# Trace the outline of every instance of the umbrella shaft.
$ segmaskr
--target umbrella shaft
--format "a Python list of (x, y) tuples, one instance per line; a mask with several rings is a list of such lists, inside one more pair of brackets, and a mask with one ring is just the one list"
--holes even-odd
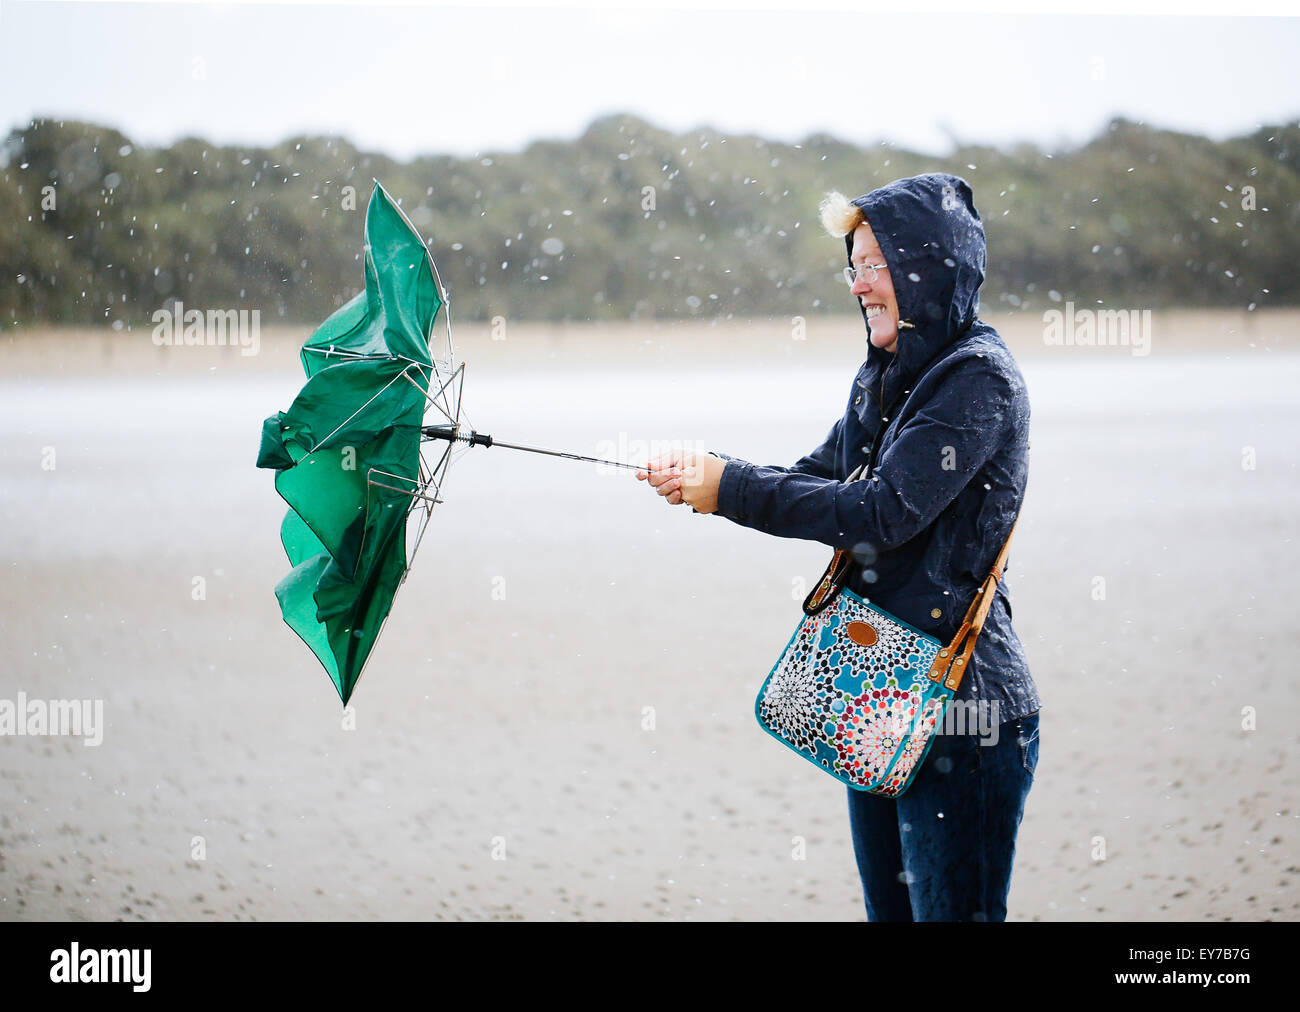
[(616, 461), (551, 449), (501, 441), (489, 435), (461, 429), (457, 426), (442, 424), (423, 427), (425, 437), (463, 442), (469, 445), (497, 446), (580, 461), (598, 463), (621, 468), (637, 470), (649, 470), (646, 466)]
[(498, 440), (494, 440), (492, 445), (554, 456), (579, 461), (599, 463), (622, 468), (638, 470), (645, 470), (645, 466), (609, 460), (606, 459), (543, 448), (505, 442)]

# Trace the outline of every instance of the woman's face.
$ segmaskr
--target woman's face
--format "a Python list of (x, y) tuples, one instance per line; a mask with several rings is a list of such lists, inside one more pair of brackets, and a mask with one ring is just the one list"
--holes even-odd
[(858, 299), (866, 311), (871, 344), (887, 352), (895, 352), (897, 346), (899, 313), (894, 288), (881, 251), (869, 225), (865, 221), (854, 230), (850, 260), (855, 268), (865, 264), (875, 265), (877, 269), (877, 280), (873, 282), (858, 276), (850, 290)]

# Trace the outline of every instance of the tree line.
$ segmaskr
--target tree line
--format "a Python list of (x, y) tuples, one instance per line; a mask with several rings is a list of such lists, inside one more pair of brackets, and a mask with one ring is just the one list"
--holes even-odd
[(941, 158), (881, 144), (862, 148), (819, 133), (794, 144), (706, 128), (675, 134), (626, 114), (599, 117), (575, 140), (538, 140), (522, 150), (399, 160), (357, 149), (341, 137), (294, 137), (272, 147), (218, 145), (190, 136), (165, 147), (144, 147), (110, 126), (42, 118), (10, 132), (0, 147), (0, 319), (6, 327), (51, 323), (140, 327), (174, 299), (193, 307), (261, 311), (262, 322), (317, 323), (360, 289), (363, 216), (374, 178), (381, 180), (429, 242), (458, 319), (574, 320), (759, 317), (853, 311), (841, 279), (844, 246), (821, 231), (816, 206), (829, 188), (857, 195), (895, 178), (930, 171), (950, 171), (970, 181), (986, 228), (990, 261), (980, 309), (1042, 312), (1056, 303), (1120, 307), (1285, 305), (1300, 300), (1300, 120), (1220, 141), (1114, 118), (1092, 141), (1070, 148), (964, 146)]

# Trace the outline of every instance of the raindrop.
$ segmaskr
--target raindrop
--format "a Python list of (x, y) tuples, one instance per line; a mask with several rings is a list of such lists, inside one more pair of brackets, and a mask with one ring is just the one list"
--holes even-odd
[(860, 542), (853, 547), (853, 553), (856, 561), (867, 567), (876, 561), (878, 554), (875, 546), (867, 542)]

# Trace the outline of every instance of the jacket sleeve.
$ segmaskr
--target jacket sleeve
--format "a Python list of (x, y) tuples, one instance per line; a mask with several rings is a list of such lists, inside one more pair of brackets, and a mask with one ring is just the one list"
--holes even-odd
[(872, 476), (852, 483), (729, 459), (720, 481), (717, 513), (738, 524), (776, 536), (817, 541), (837, 549), (852, 549), (863, 541), (885, 551), (900, 546), (929, 526), (1005, 441), (1014, 422), (1012, 383), (986, 359), (976, 357), (961, 360), (939, 377), (935, 395), (903, 424), (893, 443), (883, 453)]

